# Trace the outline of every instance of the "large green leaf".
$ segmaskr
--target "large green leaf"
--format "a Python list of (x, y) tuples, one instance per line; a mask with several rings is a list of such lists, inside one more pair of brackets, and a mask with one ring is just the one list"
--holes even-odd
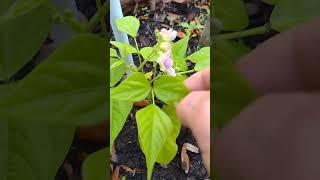
[(41, 6), (29, 12), (23, 16), (16, 17), (9, 20), (0, 21), (0, 79), (7, 79), (13, 75), (18, 70), (27, 62), (33, 58), (33, 57), (38, 51), (47, 37), (48, 34), (51, 29), (52, 22), (50, 9), (46, 6), (42, 5)]
[(168, 106), (164, 106), (162, 110), (169, 116), (173, 124), (173, 130), (169, 136), (168, 136), (165, 144), (159, 154), (157, 158), (157, 162), (161, 164), (168, 164), (175, 156), (178, 150), (178, 147), (176, 143), (176, 140), (180, 132), (181, 124), (177, 116), (175, 106), (171, 105), (166, 105)]
[(270, 21), (271, 21), (271, 27), (276, 30), (281, 32), (286, 30), (296, 25), (320, 16), (320, 12), (319, 9), (320, 5), (320, 1), (316, 0), (297, 0), (293, 2), (294, 1), (288, 0), (282, 0), (278, 2), (278, 3), (275, 7), (272, 13)]
[(7, 121), (2, 118), (0, 122), (1, 131), (0, 146), (1, 146), (0, 151), (0, 175), (1, 179), (12, 180), (30, 179), (31, 180), (42, 180), (44, 179), (53, 180), (59, 167), (61, 166), (71, 144), (75, 129), (75, 127), (46, 125), (43, 123), (36, 124), (18, 123)]
[(128, 101), (123, 101), (115, 100), (111, 98), (110, 105), (111, 113), (110, 120), (111, 118), (110, 125), (110, 148), (112, 148), (112, 146), (115, 140), (122, 129), (132, 108), (133, 104), (132, 102)]
[(40, 6), (40, 5), (45, 3), (49, 1), (47, 0), (16, 0), (9, 8), (4, 14), (4, 18), (8, 19), (13, 18), (20, 16), (22, 16), (34, 10)]
[(115, 41), (110, 41), (110, 43), (116, 47), (121, 51), (123, 59), (124, 58), (129, 54), (136, 53), (137, 53), (137, 49), (132, 46), (129, 44), (124, 43)]
[(127, 16), (116, 20), (116, 25), (119, 30), (124, 32), (128, 34), (133, 37), (136, 37), (137, 35), (138, 30), (140, 25), (140, 23), (138, 19), (132, 16)]
[(127, 101), (128, 100), (133, 102), (142, 100), (150, 93), (151, 87), (150, 83), (143, 74), (139, 72), (135, 72), (130, 75), (118, 86), (112, 90), (110, 94), (111, 98), (121, 100)]
[(83, 180), (105, 180), (109, 179), (109, 170), (108, 166), (109, 166), (108, 148), (105, 148), (91, 154), (86, 160), (85, 160), (83, 165), (82, 166), (82, 176)]
[(125, 60), (121, 59), (116, 59), (118, 58), (111, 57), (110, 60), (110, 87), (112, 87), (118, 82), (119, 82), (125, 73), (126, 71), (126, 64)]
[(186, 62), (186, 53), (188, 46), (189, 38), (190, 40), (189, 36), (187, 36), (177, 42), (173, 44), (172, 51), (172, 57), (174, 61), (176, 68), (177, 68), (182, 71), (183, 71), (187, 70), (187, 66), (185, 60)]
[(140, 52), (140, 53), (144, 59), (146, 59), (152, 62), (155, 62), (159, 57), (159, 50), (156, 49), (151, 47), (145, 47), (141, 49)]
[(0, 95), (1, 99), (0, 106), (0, 113), (3, 118), (11, 121), (24, 122), (41, 122), (63, 124), (75, 124), (80, 125), (97, 123), (106, 119), (106, 108), (108, 97), (106, 91), (106, 51), (107, 51), (104, 40), (94, 35), (87, 34), (83, 35), (79, 35), (67, 41), (63, 46), (58, 49), (46, 60), (41, 64), (29, 75), (24, 79), (13, 86), (13, 90), (7, 95)]
[(196, 63), (195, 68), (196, 71), (199, 71), (204, 69), (210, 67), (210, 47), (205, 47), (195, 52), (186, 58), (188, 59), (195, 63)]
[(163, 75), (158, 79), (154, 81), (154, 91), (157, 98), (164, 102), (168, 104), (171, 104), (179, 101), (186, 96), (189, 92), (189, 91), (184, 84), (183, 81), (178, 78), (166, 75)]
[(244, 2), (241, 0), (215, 0), (213, 7), (215, 17), (219, 19), (222, 23), (222, 30), (234, 31), (238, 31), (242, 30), (247, 27), (249, 23), (249, 19), (247, 13)]
[(159, 154), (162, 149), (166, 144), (165, 143), (167, 139), (171, 134), (174, 128), (173, 124), (171, 120), (166, 113), (161, 110), (160, 108), (153, 104), (152, 104), (140, 110), (136, 113), (136, 117), (138, 129), (138, 133), (140, 145), (142, 150), (146, 157), (147, 166), (148, 174), (148, 179), (151, 179), (153, 168)]
[(16, 0), (1, 0), (0, 5), (0, 16), (2, 16), (14, 2)]

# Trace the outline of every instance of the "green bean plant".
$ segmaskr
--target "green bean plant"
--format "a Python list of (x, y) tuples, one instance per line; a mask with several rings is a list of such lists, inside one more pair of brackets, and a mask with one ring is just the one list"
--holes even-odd
[[(108, 96), (106, 92), (107, 80), (106, 72), (107, 64), (107, 56), (106, 37), (98, 34), (93, 34), (92, 31), (99, 23), (103, 21), (108, 9), (109, 1), (103, 5), (97, 0), (98, 13), (87, 23), (83, 23), (76, 20), (69, 10), (61, 12), (48, 0), (0, 0), (0, 7), (0, 107), (0, 179), (15, 180), (27, 179), (32, 180), (53, 180), (59, 168), (63, 163), (70, 147), (74, 136), (76, 127), (94, 125), (108, 119), (107, 110)], [(15, 75), (36, 56), (46, 40), (54, 25), (59, 25), (72, 29), (75, 33), (73, 37), (67, 38), (63, 44), (57, 48), (28, 74), (22, 78), (16, 79)], [(90, 156), (83, 166), (83, 180), (97, 179), (107, 179), (107, 169), (108, 149), (105, 148)]]
[[(190, 92), (185, 86), (183, 82), (185, 74), (196, 72), (209, 67), (210, 63), (210, 47), (204, 47), (193, 53), (187, 56), (188, 43), (191, 37), (192, 28), (187, 28), (187, 36), (176, 42), (172, 42), (176, 39), (177, 31), (170, 29), (155, 30), (157, 41), (155, 45), (151, 47), (144, 47), (140, 49), (137, 44), (137, 37), (140, 24), (139, 20), (132, 16), (127, 16), (116, 20), (116, 25), (119, 30), (124, 32), (133, 38), (135, 45), (133, 46), (129, 44), (113, 41), (109, 42), (117, 49), (110, 48), (110, 58), (111, 64), (110, 69), (111, 127), (111, 132), (110, 137), (111, 147), (124, 125), (129, 114), (133, 107), (134, 102), (138, 102), (146, 99), (150, 104), (143, 108), (138, 110), (135, 115), (138, 129), (139, 144), (146, 158), (148, 174), (148, 179), (151, 179), (154, 163), (167, 164), (175, 157), (178, 148), (176, 143), (176, 139), (180, 132), (180, 122), (176, 114), (175, 105)], [(139, 61), (137, 66), (133, 64), (126, 64), (125, 57), (129, 54), (137, 54)], [(195, 65), (191, 69), (187, 64), (187, 59)], [(149, 63), (153, 66), (150, 69), (145, 65)], [(120, 55), (116, 49), (120, 50)], [(127, 74), (128, 70), (132, 72)]]

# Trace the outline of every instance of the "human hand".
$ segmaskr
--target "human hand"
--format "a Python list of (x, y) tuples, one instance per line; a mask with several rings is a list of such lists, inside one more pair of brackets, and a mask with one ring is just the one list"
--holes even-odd
[(201, 153), (202, 158), (205, 164), (206, 168), (209, 173), (210, 169), (210, 69), (206, 69), (195, 74), (190, 77), (186, 80), (185, 79), (185, 84), (191, 92), (177, 105), (177, 113), (181, 120), (183, 125), (190, 128), (199, 146)]
[(215, 167), (219, 180), (268, 180), (272, 179), (291, 180), (304, 179), (302, 180), (320, 179), (320, 143), (319, 139), (320, 135), (320, 70), (320, 52), (317, 46), (320, 42), (320, 23), (319, 19), (293, 29), (285, 33), (278, 35), (261, 45), (251, 53), (243, 58), (237, 66), (242, 75), (249, 81), (259, 94), (258, 99), (246, 108), (215, 136), (214, 156), (215, 162)]

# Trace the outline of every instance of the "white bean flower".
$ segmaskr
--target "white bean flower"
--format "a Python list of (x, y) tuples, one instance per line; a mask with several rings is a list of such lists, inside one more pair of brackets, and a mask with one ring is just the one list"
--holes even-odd
[(160, 32), (160, 35), (167, 41), (173, 41), (177, 36), (177, 31), (176, 31), (172, 29), (166, 30), (168, 29), (162, 28)]
[(171, 55), (171, 50), (166, 51), (165, 53), (161, 53), (160, 57), (157, 59), (157, 63), (158, 62), (160, 66), (160, 70), (167, 73), (168, 75), (172, 76), (176, 76), (175, 70), (173, 68), (173, 63), (174, 65), (172, 58), (170, 57)]

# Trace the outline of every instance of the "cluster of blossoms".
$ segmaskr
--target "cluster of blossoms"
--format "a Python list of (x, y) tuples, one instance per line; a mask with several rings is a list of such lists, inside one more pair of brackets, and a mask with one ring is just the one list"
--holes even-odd
[(160, 66), (160, 70), (167, 73), (168, 75), (172, 76), (176, 76), (175, 69), (174, 71), (173, 64), (174, 64), (172, 59), (171, 57), (171, 53), (172, 41), (176, 38), (177, 34), (177, 31), (170, 29), (169, 30), (162, 28), (159, 34), (161, 37), (163, 41), (163, 42), (160, 43), (160, 48), (161, 50), (159, 58), (157, 60), (157, 64), (158, 62)]

